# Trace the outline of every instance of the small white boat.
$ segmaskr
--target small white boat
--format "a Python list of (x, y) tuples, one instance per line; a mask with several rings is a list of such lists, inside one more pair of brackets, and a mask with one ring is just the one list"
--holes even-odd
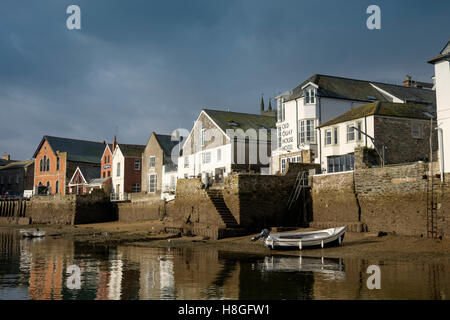
[(292, 249), (296, 248), (301, 250), (306, 247), (311, 247), (318, 246), (322, 248), (328, 246), (341, 245), (344, 239), (346, 228), (345, 226), (343, 227), (339, 227), (316, 231), (307, 232), (291, 233), (269, 234), (264, 238), (264, 245), (271, 249)]
[(22, 237), (28, 237), (32, 238), (39, 237), (44, 237), (46, 233), (45, 231), (41, 231), (38, 229), (30, 229), (26, 230), (20, 230), (20, 233)]

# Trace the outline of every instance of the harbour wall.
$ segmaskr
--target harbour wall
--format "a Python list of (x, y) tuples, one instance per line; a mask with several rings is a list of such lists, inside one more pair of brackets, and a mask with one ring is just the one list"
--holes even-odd
[(49, 196), (36, 196), (32, 197), (27, 208), (26, 215), (30, 220), (30, 223), (39, 224), (56, 224), (71, 225), (93, 223), (112, 221), (117, 220), (117, 210), (114, 204), (104, 197), (103, 193), (99, 192), (91, 195), (60, 195), (60, 194)]
[[(366, 167), (360, 168), (356, 167), (354, 171), (338, 174), (316, 175), (312, 179), (313, 225), (337, 225), (357, 223), (361, 223), (367, 231), (374, 232), (385, 231), (404, 235), (427, 236), (427, 210), (430, 199), (430, 189), (429, 164), (418, 162), (413, 164), (396, 165), (374, 168)], [(438, 231), (438, 236), (449, 237), (450, 233), (449, 223), (450, 215), (450, 190), (448, 185), (440, 183), (438, 178), (434, 178), (434, 195), (438, 209), (435, 223)]]

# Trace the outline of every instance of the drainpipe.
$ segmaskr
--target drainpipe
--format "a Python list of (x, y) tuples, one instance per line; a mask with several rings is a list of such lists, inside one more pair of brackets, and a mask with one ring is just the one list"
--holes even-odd
[(321, 128), (318, 128), (319, 135), (318, 140), (319, 140), (318, 143), (319, 159), (320, 169), (321, 174), (322, 172), (322, 155), (321, 140), (322, 142), (321, 135)]
[(440, 156), (440, 168), (441, 182), (444, 182), (444, 152), (443, 147), (444, 149), (443, 140), (443, 132), (442, 128), (438, 127), (435, 129), (438, 130), (438, 140)]
[(298, 129), (299, 131), (298, 126), (298, 99), (295, 99), (296, 105), (296, 115), (295, 119), (296, 125), (296, 138), (295, 138), (297, 149), (298, 150), (299, 148)]

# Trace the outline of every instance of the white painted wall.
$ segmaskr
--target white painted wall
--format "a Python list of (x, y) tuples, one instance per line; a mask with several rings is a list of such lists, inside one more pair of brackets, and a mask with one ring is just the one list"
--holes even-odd
[[(300, 144), (299, 137), (300, 128), (299, 121), (301, 120), (314, 119), (316, 128), (322, 123), (326, 122), (338, 116), (359, 105), (365, 104), (365, 102), (331, 98), (316, 97), (315, 104), (306, 104), (304, 98), (300, 98), (292, 101), (284, 102), (285, 114), (285, 120), (277, 123), (277, 131), (281, 128), (282, 137), (281, 148), (274, 148), (271, 161), (272, 174), (280, 171), (280, 157), (284, 156), (304, 150), (313, 150), (316, 155), (314, 163), (320, 163), (320, 155), (318, 139), (319, 139), (319, 130), (316, 129), (316, 140), (314, 144)], [(278, 109), (281, 105), (281, 97), (278, 101)]]
[(436, 92), (438, 125), (443, 131), (443, 143), (444, 165), (444, 172), (450, 173), (450, 62), (445, 60), (436, 63), (435, 66)]
[[(327, 157), (332, 156), (338, 156), (353, 153), (355, 148), (361, 146), (366, 146), (370, 148), (374, 147), (372, 141), (361, 134), (361, 140), (358, 140), (358, 133), (355, 129), (355, 141), (347, 141), (347, 126), (352, 125), (356, 126), (356, 122), (361, 122), (361, 130), (374, 138), (374, 116), (368, 116), (370, 117), (357, 119), (350, 121), (341, 123), (331, 126), (321, 128), (321, 143), (320, 154), (322, 171), (327, 170)], [(332, 133), (332, 145), (325, 145), (325, 132), (330, 129)], [(338, 144), (334, 144), (334, 129), (338, 128)]]
[[(208, 173), (213, 176), (215, 175), (215, 169), (225, 167), (225, 175), (227, 175), (231, 172), (232, 156), (232, 143), (227, 143), (227, 144), (213, 148), (197, 152), (193, 154), (179, 157), (178, 162), (178, 178), (184, 178), (186, 174), (189, 177), (195, 177), (199, 174), (204, 173)], [(211, 159), (209, 163), (203, 163), (202, 158), (204, 153), (210, 153), (210, 159)], [(185, 168), (185, 157), (189, 157), (189, 166)], [(221, 150), (221, 155), (220, 160), (218, 157), (218, 150)]]
[[(120, 147), (117, 147), (114, 152), (113, 154), (112, 161), (112, 170), (111, 174), (112, 178), (112, 187), (111, 192), (116, 194), (123, 193), (124, 191), (124, 165), (125, 159), (121, 151), (120, 152)], [(120, 163), (120, 176), (117, 176), (117, 168)], [(116, 187), (119, 183), (121, 189), (117, 190), (116, 191)]]

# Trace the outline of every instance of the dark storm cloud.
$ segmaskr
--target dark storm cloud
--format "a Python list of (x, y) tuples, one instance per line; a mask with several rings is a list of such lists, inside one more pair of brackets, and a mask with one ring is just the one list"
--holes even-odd
[[(257, 112), (261, 91), (268, 98), (293, 87), (314, 73), (322, 73), (400, 83), (407, 73), (428, 82), (434, 70), (425, 61), (436, 53), (448, 38), (449, 23), (446, 14), (450, 6), (447, 2), (434, 1), (425, 5), (418, 1), (375, 1), (382, 8), (382, 31), (370, 31), (365, 28), (367, 1), (267, 1), (245, 0), (146, 1), (142, 0), (37, 1), (5, 0), (0, 5), (0, 153), (11, 153), (14, 158), (30, 158), (43, 134), (86, 139), (111, 141), (114, 134), (118, 132), (120, 142), (145, 143), (151, 131), (169, 133), (180, 126), (189, 129), (202, 107), (218, 107), (235, 111)], [(66, 9), (71, 3), (81, 6), (82, 31), (66, 30)]]

